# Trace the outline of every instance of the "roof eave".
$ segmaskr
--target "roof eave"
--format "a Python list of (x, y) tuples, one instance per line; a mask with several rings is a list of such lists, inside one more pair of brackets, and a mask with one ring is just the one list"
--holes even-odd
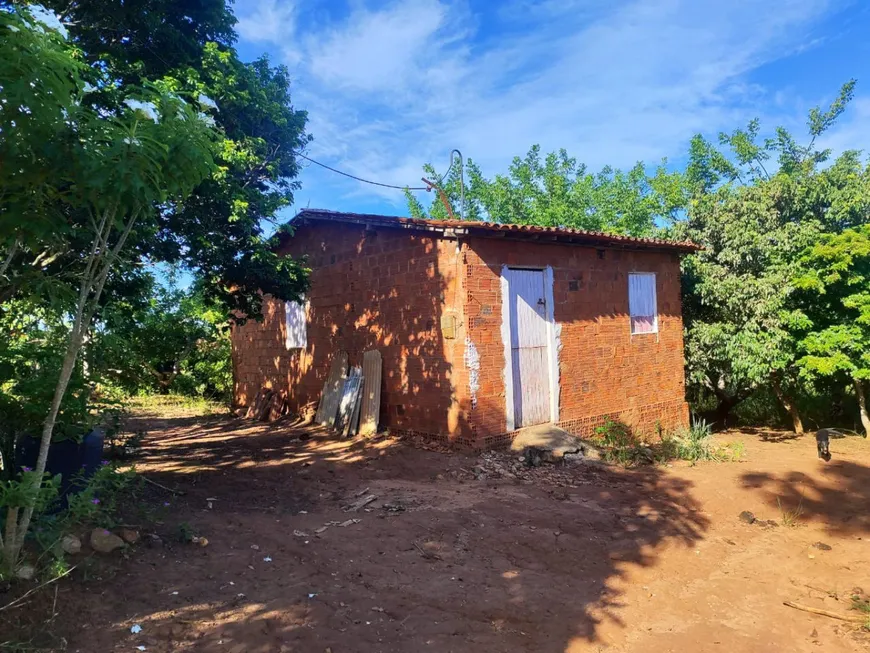
[(692, 242), (671, 242), (648, 239), (579, 232), (569, 233), (542, 228), (537, 229), (506, 228), (488, 223), (482, 223), (478, 226), (472, 223), (447, 220), (440, 224), (433, 224), (429, 221), (410, 218), (398, 218), (383, 216), (317, 211), (303, 209), (294, 219), (294, 223), (301, 225), (310, 222), (338, 222), (361, 225), (365, 227), (378, 227), (434, 233), (446, 238), (472, 237), (544, 243), (579, 245), (610, 249), (667, 251), (683, 254), (688, 254), (705, 249)]

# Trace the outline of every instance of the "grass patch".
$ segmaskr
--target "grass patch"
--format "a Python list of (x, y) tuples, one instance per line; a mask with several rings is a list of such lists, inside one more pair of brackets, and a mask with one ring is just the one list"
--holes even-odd
[(130, 397), (129, 402), (130, 409), (151, 412), (158, 412), (162, 414), (183, 413), (191, 413), (202, 416), (229, 414), (229, 406), (223, 402), (215, 401), (199, 397), (193, 397), (182, 395), (171, 394), (167, 395), (145, 395)]
[(779, 497), (777, 499), (777, 504), (780, 512), (782, 525), (788, 527), (797, 527), (799, 520), (803, 513), (803, 500), (801, 499), (797, 507), (793, 509), (788, 509), (784, 508)]
[(719, 459), (728, 462), (736, 462), (743, 459), (745, 452), (745, 445), (741, 442), (728, 442), (721, 446), (718, 450)]
[(866, 618), (865, 622), (863, 624), (863, 629), (869, 631), (870, 631), (870, 599), (857, 595), (853, 595), (851, 598), (851, 609), (861, 612)]
[(629, 426), (620, 422), (608, 421), (595, 429), (593, 438), (602, 451), (602, 456), (606, 461), (626, 465), (657, 463), (663, 463), (673, 460), (684, 460), (694, 463), (701, 461), (736, 461), (741, 459), (744, 453), (744, 443), (729, 443), (723, 446), (716, 444), (712, 437), (712, 426), (703, 419), (692, 419), (691, 426), (666, 434), (661, 427), (657, 428), (659, 442), (655, 443), (644, 442), (633, 435)]
[(851, 597), (852, 606), (851, 604), (851, 609), (861, 612), (865, 614), (870, 618), (870, 599), (865, 598), (855, 595)]

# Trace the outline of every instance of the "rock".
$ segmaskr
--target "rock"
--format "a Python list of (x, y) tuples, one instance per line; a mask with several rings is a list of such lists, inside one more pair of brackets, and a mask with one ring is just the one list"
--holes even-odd
[(566, 453), (585, 452), (587, 444), (564, 430), (551, 424), (543, 424), (520, 430), (511, 442), (511, 451), (524, 453), (524, 461), (528, 463), (528, 459), (525, 455), (525, 450), (531, 448), (551, 452), (554, 460), (560, 458)]
[(651, 464), (655, 462), (655, 454), (652, 448), (645, 446), (641, 446), (638, 450), (641, 455), (646, 463)]
[(140, 534), (136, 530), (129, 528), (121, 528), (118, 534), (126, 543), (130, 544), (134, 544), (140, 540)]
[(15, 573), (16, 577), (22, 580), (33, 580), (36, 571), (34, 566), (27, 564), (22, 564), (17, 568)]
[(145, 535), (145, 542), (146, 546), (151, 547), (163, 547), (163, 541), (157, 534), (152, 533)]
[(753, 513), (749, 511), (744, 511), (739, 514), (739, 519), (744, 522), (748, 524), (754, 524), (757, 520)]
[(76, 536), (71, 534), (63, 536), (60, 543), (61, 549), (66, 553), (70, 555), (77, 555), (81, 550), (82, 544), (80, 539)]
[(816, 549), (824, 551), (829, 551), (833, 548), (829, 545), (820, 541), (813, 544), (812, 543), (812, 547), (816, 548)]
[(90, 535), (90, 543), (92, 548), (97, 552), (107, 554), (123, 547), (125, 543), (123, 539), (107, 530), (100, 528), (95, 528)]

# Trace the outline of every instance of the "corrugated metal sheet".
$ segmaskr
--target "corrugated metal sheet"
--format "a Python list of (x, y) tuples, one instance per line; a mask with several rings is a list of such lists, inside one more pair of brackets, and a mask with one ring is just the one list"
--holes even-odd
[(364, 353), (363, 358), (363, 396), (360, 417), (360, 427), (359, 431), (361, 435), (374, 435), (377, 431), (380, 409), (382, 365), (381, 353), (375, 349)]
[(510, 308), (510, 323), (515, 424), (516, 428), (548, 422), (550, 409), (547, 325), (544, 283), (544, 272), (540, 270), (529, 270), (507, 269)]
[(324, 385), (319, 406), (315, 418), (316, 423), (326, 426), (334, 426), (341, 392), (347, 372), (348, 364), (348, 355), (346, 351), (340, 350), (332, 363), (327, 379)]
[(360, 367), (352, 367), (343, 386), (338, 411), (338, 417), (335, 424), (336, 430), (345, 437), (352, 435), (351, 430), (355, 411), (358, 404), (359, 395), (362, 384), (362, 371)]

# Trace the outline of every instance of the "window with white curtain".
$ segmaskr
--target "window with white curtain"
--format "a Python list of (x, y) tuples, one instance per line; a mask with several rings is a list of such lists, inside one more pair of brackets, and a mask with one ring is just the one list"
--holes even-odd
[(295, 302), (289, 301), (285, 302), (286, 348), (289, 350), (299, 348), (303, 349), (307, 347), (307, 333), (306, 304), (304, 300), (300, 302)]
[(628, 275), (629, 287), (629, 309), (632, 334), (656, 333), (658, 328), (657, 320), (656, 275), (652, 273), (632, 273)]

